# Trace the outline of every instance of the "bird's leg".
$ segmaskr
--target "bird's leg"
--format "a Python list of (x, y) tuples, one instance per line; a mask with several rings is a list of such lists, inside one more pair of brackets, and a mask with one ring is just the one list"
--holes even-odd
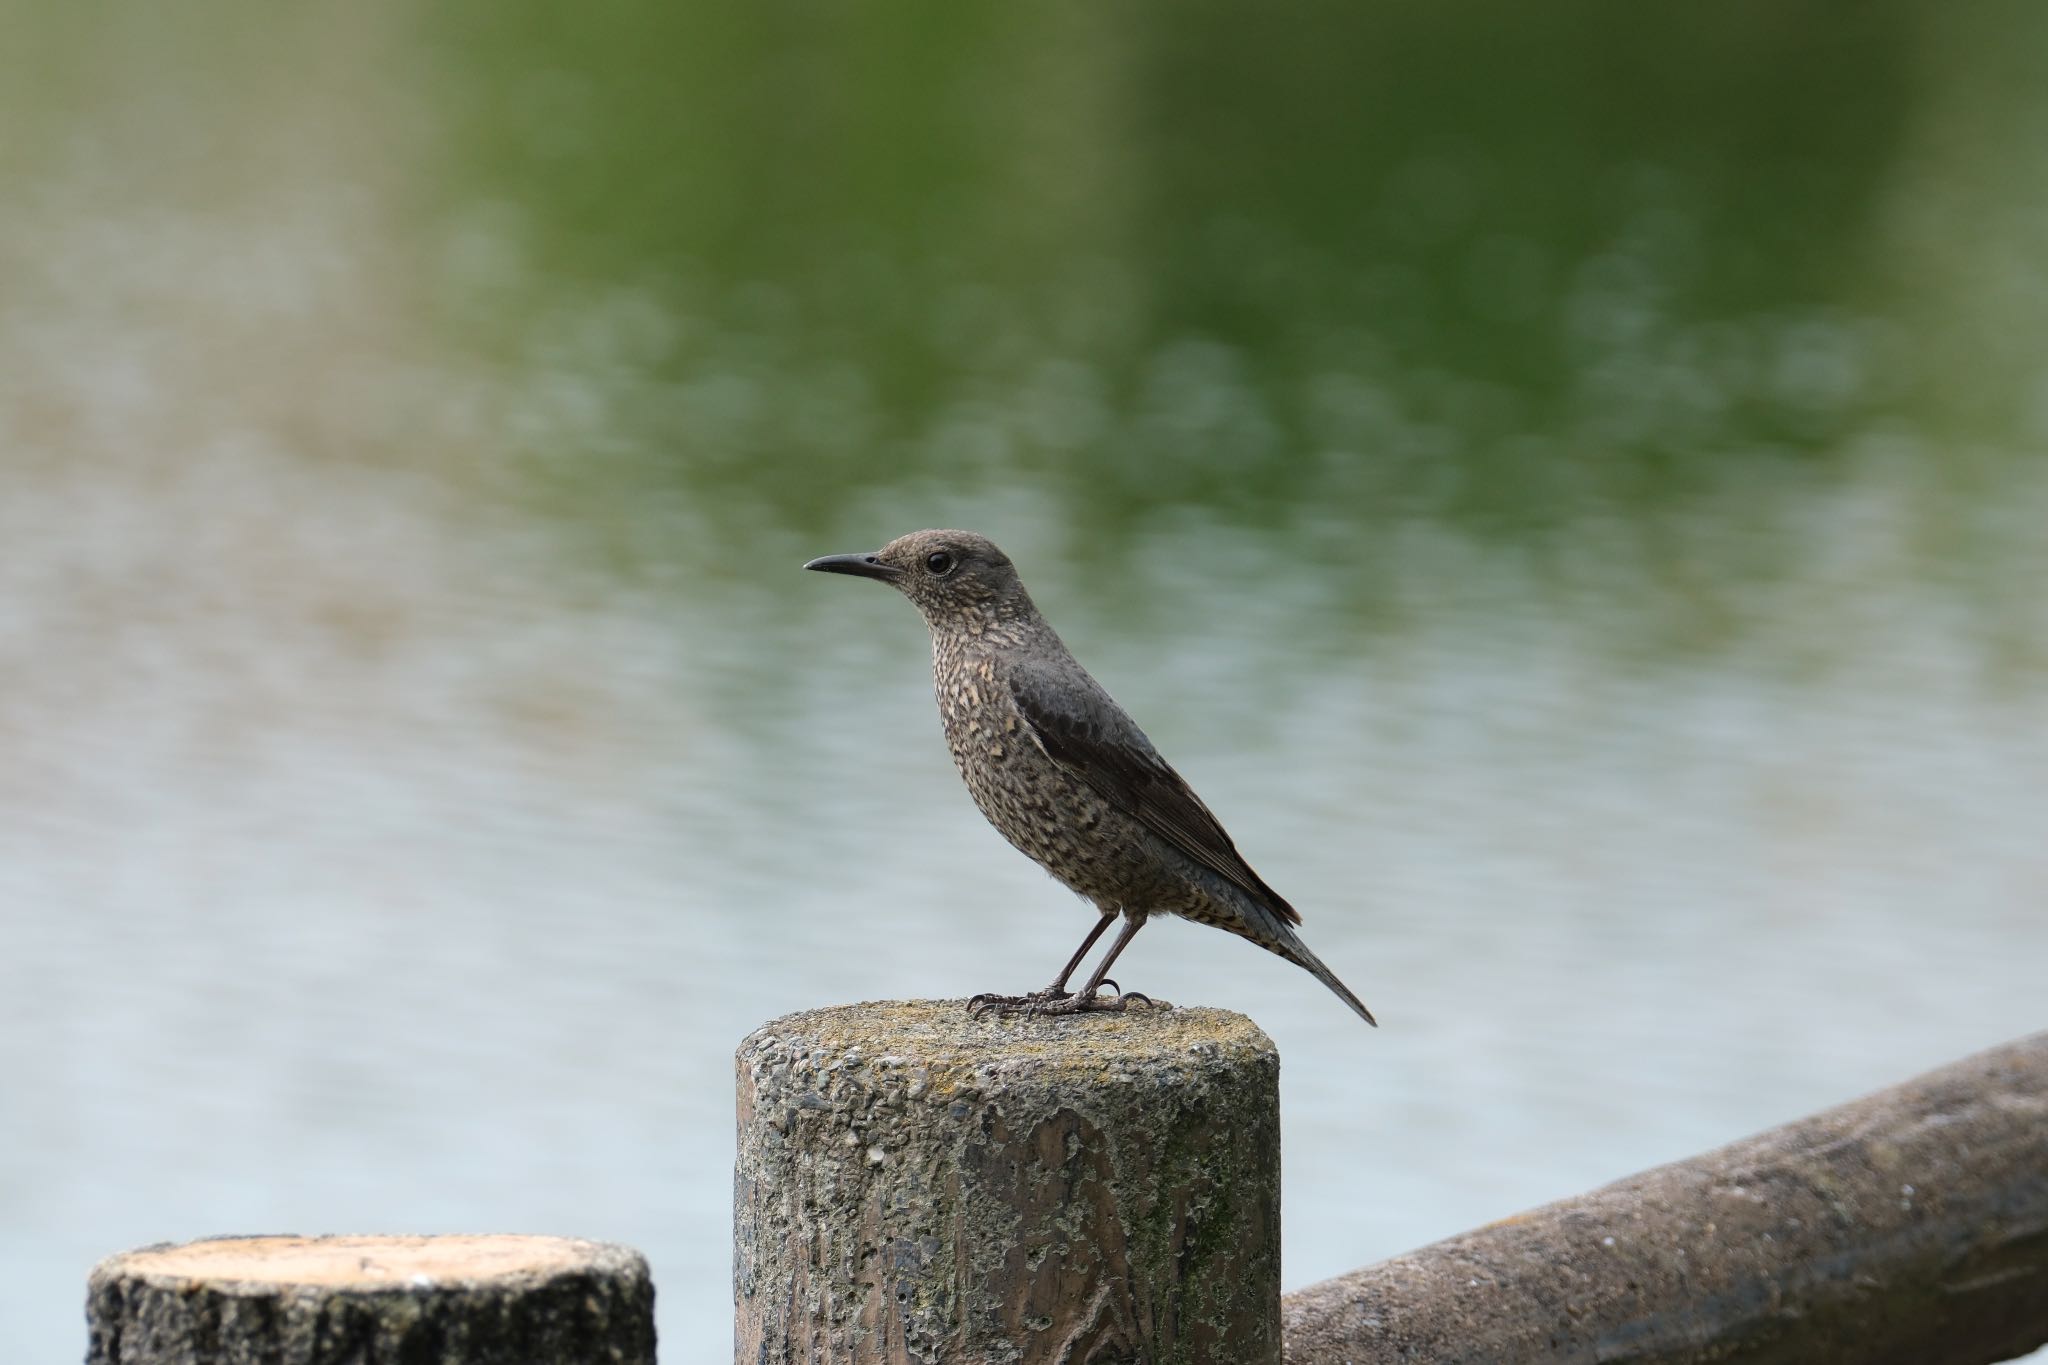
[(1062, 969), (1051, 985), (1036, 994), (1048, 998), (1064, 996), (1067, 982), (1085, 957), (1116, 917), (1116, 911), (1103, 913)]
[[(1122, 1011), (1129, 998), (1120, 992), (1105, 998), (1098, 994), (1112, 965), (1146, 921), (1146, 913), (1126, 911), (1126, 922), (1108, 953), (1078, 993), (1061, 996), (1023, 1007), (1030, 1013), (1049, 1014), (1065, 1014), (1096, 1011), (1107, 1012)], [(1097, 934), (1106, 925), (1108, 917), (1097, 927)]]
[(999, 1013), (1018, 1010), (1027, 1010), (1067, 997), (1065, 986), (1073, 973), (1116, 916), (1116, 911), (1103, 913), (1051, 985), (1037, 992), (1023, 996), (1003, 996), (992, 993), (977, 994), (969, 1002), (970, 1011), (994, 1010)]

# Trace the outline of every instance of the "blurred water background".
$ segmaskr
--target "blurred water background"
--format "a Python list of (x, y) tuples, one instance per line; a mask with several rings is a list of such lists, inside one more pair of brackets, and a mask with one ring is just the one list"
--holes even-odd
[(562, 6), (527, 0), (280, 7), (198, 0), (176, 6), (9, 6), (0, 82), (0, 1357), (77, 1359), (87, 1266), (126, 1246), (223, 1232), (533, 1230), (625, 1240), (653, 1257), (666, 1362), (717, 1361), (729, 1350), (730, 1049), (757, 1022), (826, 1001), (1035, 988), (1091, 917), (981, 825), (943, 754), (916, 615), (889, 592), (796, 568), (925, 525), (969, 525), (1002, 541), (1067, 639), (1200, 789), (1386, 1027), (1372, 1034), (1297, 971), (1210, 930), (1157, 922), (1117, 973), (1136, 990), (1250, 1012), (1283, 1048), (1289, 1287), (1802, 1114), (2042, 1025), (2048, 942), (2048, 8), (2012, 4), (1299, 6), (1282, 16), (1223, 4)]

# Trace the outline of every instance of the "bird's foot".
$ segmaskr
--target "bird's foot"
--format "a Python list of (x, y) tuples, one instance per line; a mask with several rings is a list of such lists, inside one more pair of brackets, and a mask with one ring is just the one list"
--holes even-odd
[(1138, 992), (1123, 992), (1114, 980), (1105, 980), (1106, 993), (1099, 991), (1091, 995), (1064, 995), (1032, 1010), (1033, 1013), (1062, 1015), (1084, 1013), (1121, 1013), (1133, 1005), (1153, 1006), (1154, 1002), (1148, 997)]
[(1113, 980), (1102, 983), (1110, 988), (1109, 992), (1085, 996), (1050, 987), (1024, 996), (1004, 996), (984, 993), (969, 1000), (969, 1012), (976, 1014), (992, 1013), (998, 1017), (1011, 1014), (1040, 1015), (1064, 1015), (1084, 1013), (1119, 1013), (1134, 1003), (1150, 1007), (1156, 1002), (1139, 992), (1123, 993)]
[(1019, 996), (1008, 996), (992, 993), (977, 994), (968, 1001), (969, 1013), (977, 1015), (992, 1014), (998, 1017), (1010, 1014), (1055, 1012), (1052, 1007), (1060, 1002), (1071, 998), (1067, 991), (1054, 987), (1048, 987), (1039, 991)]

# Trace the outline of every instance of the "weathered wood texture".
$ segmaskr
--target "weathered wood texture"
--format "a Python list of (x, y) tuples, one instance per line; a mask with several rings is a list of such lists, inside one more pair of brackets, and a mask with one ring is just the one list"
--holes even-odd
[(1767, 1365), (1968, 1365), (2010, 1359), (2048, 1341), (2048, 1032), (1973, 1057), (1836, 1109), (1304, 1289), (1284, 1301), (1287, 1365), (1381, 1362), (1656, 1365), (1712, 1361)]
[(873, 1363), (1276, 1365), (1280, 1359), (1278, 1057), (1270, 1041), (1244, 1017), (1214, 1009), (1133, 1008), (1124, 1014), (994, 1020), (971, 1018), (963, 1001), (863, 1004), (791, 1015), (757, 1030), (738, 1049), (738, 1155), (735, 1198), (735, 1360), (750, 1365), (869, 1365)]
[(653, 1292), (645, 1260), (626, 1248), (572, 1239), (532, 1236), (274, 1236), (226, 1238), (146, 1248), (111, 1257), (93, 1269), (88, 1287), (89, 1365), (654, 1365)]

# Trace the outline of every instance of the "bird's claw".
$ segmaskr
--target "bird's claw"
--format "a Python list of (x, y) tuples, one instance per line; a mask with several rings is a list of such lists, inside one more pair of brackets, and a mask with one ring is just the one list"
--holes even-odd
[(1137, 992), (1123, 992), (1112, 979), (1102, 983), (1110, 992), (1084, 996), (1053, 988), (1049, 988), (1023, 996), (1007, 996), (990, 993), (977, 994), (968, 1001), (969, 1012), (978, 1016), (988, 1014), (1001, 1017), (1013, 1014), (1032, 1015), (1065, 1015), (1083, 1013), (1118, 1013), (1135, 1003), (1150, 1007), (1156, 1003), (1149, 997)]
[(998, 1017), (1016, 1013), (1031, 1014), (1059, 1011), (1055, 1008), (1059, 1003), (1072, 998), (1066, 991), (1049, 987), (1020, 997), (990, 993), (977, 994), (968, 1001), (968, 1010), (975, 1015), (992, 1014)]

